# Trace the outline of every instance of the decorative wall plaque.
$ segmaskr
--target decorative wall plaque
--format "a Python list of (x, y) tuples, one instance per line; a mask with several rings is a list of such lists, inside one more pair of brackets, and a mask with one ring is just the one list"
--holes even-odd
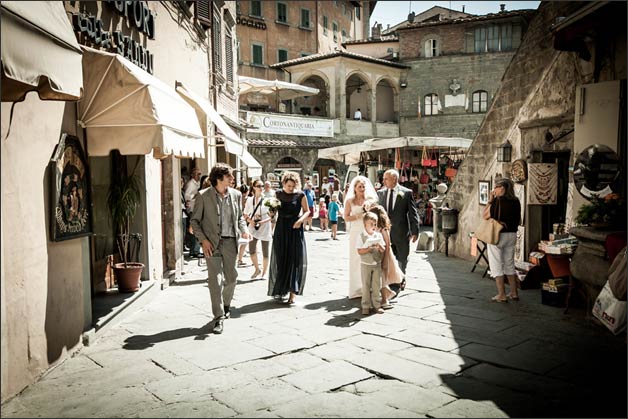
[(56, 241), (61, 241), (91, 234), (91, 219), (90, 215), (91, 205), (89, 194), (88, 176), (86, 162), (81, 145), (77, 137), (63, 134), (53, 156), (51, 163), (51, 208), (52, 212), (50, 221), (51, 231), (51, 240)]
[(523, 159), (519, 159), (512, 162), (511, 173), (511, 179), (516, 183), (524, 183), (527, 178), (527, 162)]

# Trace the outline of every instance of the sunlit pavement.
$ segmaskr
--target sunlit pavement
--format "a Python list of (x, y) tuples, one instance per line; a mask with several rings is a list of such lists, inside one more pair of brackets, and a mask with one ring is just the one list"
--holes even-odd
[(240, 268), (232, 318), (225, 321), (223, 335), (212, 334), (209, 294), (205, 281), (207, 266), (188, 261), (184, 278), (140, 307), (104, 332), (97, 341), (46, 374), (44, 378), (2, 406), (2, 417), (603, 417), (626, 417), (626, 335), (615, 337), (582, 309), (574, 308), (565, 316), (562, 309), (541, 305), (540, 290), (522, 290), (520, 302), (490, 303), (495, 292), (492, 280), (481, 277), (481, 272), (470, 273), (472, 263), (435, 253), (410, 253), (408, 287), (385, 314), (360, 315), (359, 299), (348, 300), (348, 236), (340, 232), (338, 241), (332, 241), (329, 233), (307, 231), (308, 271), (305, 292), (292, 307), (266, 296), (266, 280), (251, 280), (253, 267)]

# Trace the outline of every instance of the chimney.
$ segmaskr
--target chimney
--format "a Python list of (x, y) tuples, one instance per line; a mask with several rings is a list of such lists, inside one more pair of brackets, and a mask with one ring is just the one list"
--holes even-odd
[(462, 13), (465, 13), (465, 5), (462, 5)]
[(372, 38), (376, 39), (381, 37), (381, 24), (378, 24), (376, 21), (376, 23), (372, 28), (372, 32), (371, 30), (372, 36)]
[(503, 4), (500, 4), (500, 12), (505, 12), (505, 6), (507, 5)]
[(416, 15), (414, 14), (416, 13), (412, 12), (408, 15), (408, 21), (409, 23), (413, 23)]

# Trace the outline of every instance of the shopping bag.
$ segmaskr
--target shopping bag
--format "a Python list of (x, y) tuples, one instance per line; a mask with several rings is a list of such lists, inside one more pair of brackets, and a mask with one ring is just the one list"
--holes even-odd
[(438, 160), (436, 154), (436, 153), (433, 149), (430, 156), (430, 166), (433, 167), (438, 167)]
[(499, 235), (501, 231), (504, 227), (503, 224), (492, 218), (486, 220), (482, 220), (478, 228), (475, 232), (475, 236), (480, 240), (488, 244), (497, 244), (499, 240)]
[(456, 169), (453, 167), (447, 167), (445, 171), (445, 176), (449, 178), (451, 178), (455, 177), (457, 173), (457, 169)]
[(619, 300), (613, 296), (608, 280), (596, 300), (591, 313), (614, 334), (620, 334), (626, 327), (627, 302)]

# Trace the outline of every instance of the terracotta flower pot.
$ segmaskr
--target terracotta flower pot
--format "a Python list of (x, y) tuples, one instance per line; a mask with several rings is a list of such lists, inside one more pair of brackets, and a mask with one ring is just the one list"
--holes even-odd
[(114, 265), (114, 272), (118, 287), (119, 292), (137, 292), (140, 288), (141, 276), (144, 266), (142, 263), (128, 262), (126, 268), (124, 263), (118, 263)]

